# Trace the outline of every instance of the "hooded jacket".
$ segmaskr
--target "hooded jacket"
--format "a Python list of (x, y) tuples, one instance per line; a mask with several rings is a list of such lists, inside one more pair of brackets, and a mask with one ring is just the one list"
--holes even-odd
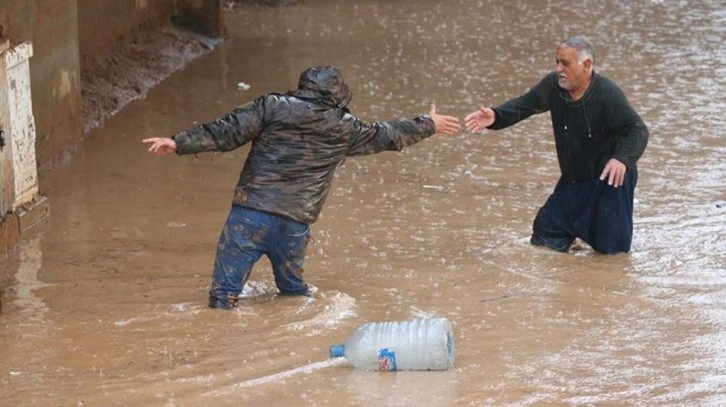
[(351, 99), (350, 91), (337, 66), (310, 67), (301, 73), (297, 89), (284, 94), (270, 93), (238, 108), (222, 118), (173, 135), (179, 155), (216, 151), (230, 151), (251, 142), (251, 147), (234, 192), (233, 204), (279, 215), (302, 223), (311, 224), (317, 220), (330, 190), (335, 171), (347, 156), (366, 155), (388, 150), (397, 151), (435, 134), (434, 122), (428, 114), (411, 119), (400, 119), (384, 122), (366, 122), (350, 114), (347, 107)]
[(599, 177), (610, 158), (616, 158), (630, 168), (634, 166), (643, 153), (648, 141), (649, 131), (640, 117), (631, 106), (621, 89), (610, 80), (594, 72), (590, 85), (583, 96), (574, 102), (563, 88), (558, 85), (558, 76), (556, 72), (551, 72), (525, 94), (494, 108), (496, 118), (490, 129), (502, 129), (517, 123), (535, 114), (550, 111), (560, 169), (563, 179), (570, 181), (579, 181)]

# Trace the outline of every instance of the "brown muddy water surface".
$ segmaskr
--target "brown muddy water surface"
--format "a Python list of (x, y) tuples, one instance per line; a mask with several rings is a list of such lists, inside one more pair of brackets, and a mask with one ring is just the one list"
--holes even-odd
[[(41, 175), (41, 192), (51, 199), (51, 220), (26, 239), (0, 269), (5, 289), (0, 324), (0, 405), (169, 406), (245, 405), (256, 406), (651, 405), (726, 406), (726, 157), (724, 100), (726, 13), (722, 2), (692, 1), (567, 2), (462, 0), (458, 1), (364, 1), (309, 1), (293, 7), (242, 7), (229, 14), (230, 38), (106, 121), (62, 164)], [(462, 117), (481, 104), (496, 104), (527, 90), (554, 66), (555, 41), (581, 32), (591, 37), (599, 54), (595, 68), (621, 85), (650, 128), (652, 137), (640, 165), (633, 250), (629, 255), (601, 256), (587, 248), (563, 255), (532, 247), (528, 242), (533, 217), (552, 189), (559, 173), (547, 114), (502, 131), (431, 138), (402, 152), (348, 159), (339, 172), (322, 217), (313, 227), (305, 278), (319, 290), (313, 298), (277, 298), (269, 263), (264, 258), (254, 270), (239, 309), (227, 312), (205, 308), (215, 246), (247, 149), (195, 157), (155, 157), (147, 153), (140, 139), (168, 135), (198, 122), (210, 120), (263, 93), (291, 89), (306, 65), (339, 64), (353, 89), (352, 113), (373, 121), (423, 113), (434, 100), (440, 112)], [(445, 372), (361, 372), (328, 357), (328, 345), (340, 342), (361, 322), (405, 319), (441, 315), (454, 325), (457, 354), (455, 368)], [(250, 90), (239, 91), (238, 82), (250, 84)]]

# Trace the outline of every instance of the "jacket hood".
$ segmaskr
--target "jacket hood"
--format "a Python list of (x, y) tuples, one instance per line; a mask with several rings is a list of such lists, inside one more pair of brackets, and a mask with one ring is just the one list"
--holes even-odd
[(348, 86), (345, 82), (339, 68), (335, 66), (328, 65), (306, 68), (300, 75), (297, 91), (288, 92), (291, 94), (298, 97), (317, 99), (324, 104), (337, 108), (346, 108), (351, 100), (352, 96)]

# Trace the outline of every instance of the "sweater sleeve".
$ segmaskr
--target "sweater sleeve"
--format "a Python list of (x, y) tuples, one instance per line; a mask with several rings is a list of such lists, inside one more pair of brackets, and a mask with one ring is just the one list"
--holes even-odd
[(349, 148), (346, 155), (351, 156), (372, 154), (388, 150), (399, 151), (406, 147), (419, 142), (433, 135), (435, 131), (433, 119), (427, 114), (411, 119), (400, 119), (384, 122), (365, 122), (347, 113), (345, 120), (352, 121), (353, 134), (350, 140)]
[(248, 103), (234, 110), (225, 116), (208, 123), (202, 124), (193, 128), (181, 131), (172, 137), (177, 145), (177, 154), (182, 155), (216, 151), (229, 151), (239, 147), (251, 141), (262, 131), (264, 124), (264, 96)]
[(520, 96), (510, 100), (494, 108), (496, 116), (495, 121), (488, 129), (497, 130), (505, 128), (515, 124), (535, 114), (544, 113), (550, 109), (549, 98), (553, 83), (556, 82), (556, 73), (550, 73), (526, 93)]
[(615, 135), (617, 140), (613, 157), (624, 163), (629, 168), (633, 166), (643, 154), (649, 138), (649, 130), (641, 118), (629, 103), (623, 91), (617, 87), (613, 87), (609, 100), (607, 111), (606, 125), (610, 133)]

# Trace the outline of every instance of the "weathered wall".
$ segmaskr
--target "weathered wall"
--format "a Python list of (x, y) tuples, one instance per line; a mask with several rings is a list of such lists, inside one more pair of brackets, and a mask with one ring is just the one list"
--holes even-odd
[(80, 83), (76, 0), (0, 0), (0, 23), (3, 27), (4, 34), (19, 42), (32, 41), (34, 54), (30, 61), (31, 86), (33, 111), (35, 117), (37, 162), (41, 166), (53, 157), (77, 142), (82, 138), (82, 126), (80, 114)]
[(177, 0), (173, 20), (176, 24), (211, 37), (222, 37), (227, 33), (223, 23), (223, 0)]
[[(11, 153), (12, 144), (9, 138), (11, 132), (11, 128), (9, 124), (10, 117), (9, 110), (3, 105), (8, 96), (3, 94), (4, 84), (8, 82), (7, 71), (2, 68), (1, 59), (0, 60), (0, 223), (5, 214), (12, 210), (12, 206), (15, 196), (15, 176), (13, 164), (13, 157)], [(0, 51), (5, 47), (4, 42), (0, 40)], [(3, 235), (2, 230), (0, 227), (0, 239)]]
[[(150, 29), (169, 23), (174, 16), (188, 28), (195, 29), (208, 35), (221, 36), (223, 32), (221, 13), (223, 0), (0, 0), (0, 24), (2, 36), (11, 38), (14, 43), (31, 42), (33, 47), (33, 57), (29, 60), (33, 115), (35, 120), (36, 149), (36, 162), (39, 167), (48, 167), (56, 158), (83, 139), (83, 128), (80, 73), (85, 59), (109, 53), (119, 41), (139, 30)], [(3, 208), (0, 214), (0, 257), (21, 238), (18, 214)], [(0, 181), (0, 193), (6, 190), (12, 179), (8, 171), (3, 171)]]
[(49, 163), (57, 156), (83, 138), (83, 127), (81, 115), (80, 70), (83, 59), (108, 51), (117, 42), (129, 33), (139, 29), (146, 29), (169, 23), (173, 15), (180, 12), (190, 14), (199, 19), (217, 35), (222, 33), (220, 12), (222, 0), (0, 0), (0, 25), (5, 35), (20, 41), (29, 41), (33, 43), (34, 55), (30, 61), (33, 110), (35, 116), (37, 144), (36, 148), (38, 165), (42, 167)]
[[(30, 82), (36, 144), (36, 164), (41, 165), (82, 139), (80, 84), (76, 0), (0, 0), (0, 24), (3, 36), (11, 39), (13, 44), (28, 42), (32, 43), (33, 55), (29, 61)], [(17, 244), (22, 235), (21, 214), (4, 207), (0, 215), (0, 257)], [(4, 187), (9, 188), (14, 179), (0, 178)], [(0, 123), (8, 127), (10, 123)], [(12, 140), (5, 140), (9, 145)], [(7, 116), (2, 120), (10, 120)]]
[(173, 13), (175, 0), (78, 0), (78, 32), (80, 55), (81, 59), (91, 58), (99, 54), (104, 54), (108, 51), (109, 46), (122, 40), (138, 29), (147, 29), (153, 26), (167, 23)]
[(222, 0), (78, 0), (78, 17), (79, 25), (78, 30), (81, 61), (106, 52), (111, 44), (121, 41), (135, 30), (156, 27), (174, 20), (184, 26), (209, 36), (221, 36), (223, 32), (221, 13), (222, 9)]

